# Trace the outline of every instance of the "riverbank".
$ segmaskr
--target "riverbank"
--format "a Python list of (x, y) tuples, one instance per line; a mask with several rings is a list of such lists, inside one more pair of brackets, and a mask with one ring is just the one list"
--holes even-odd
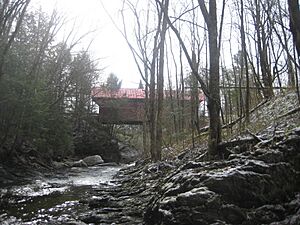
[[(58, 199), (63, 196), (61, 204), (57, 204), (47, 210), (43, 211), (43, 207), (38, 206), (41, 211), (40, 217), (35, 218), (36, 224), (45, 224), (45, 220), (40, 219), (51, 211), (58, 214), (51, 217), (47, 224), (57, 225), (64, 224), (82, 225), (87, 224), (116, 224), (129, 225), (145, 224), (149, 225), (162, 224), (211, 224), (228, 225), (232, 224), (251, 225), (261, 224), (278, 225), (298, 225), (300, 220), (300, 148), (300, 128), (294, 128), (288, 134), (279, 133), (271, 138), (259, 141), (250, 136), (241, 138), (238, 142), (232, 141), (227, 150), (232, 152), (226, 159), (210, 161), (205, 160), (203, 156), (206, 151), (205, 146), (193, 150), (193, 159), (187, 160), (188, 155), (178, 157), (174, 160), (149, 164), (141, 161), (120, 170), (113, 181), (112, 176), (108, 177), (106, 184), (99, 184), (104, 177), (100, 170), (96, 170), (97, 177), (90, 176), (95, 184), (88, 192), (86, 187), (73, 187), (63, 194), (56, 189), (42, 201), (39, 197), (37, 200), (49, 204), (50, 199)], [(73, 174), (67, 173), (63, 176), (69, 178), (81, 171), (80, 179), (73, 179), (73, 183), (87, 177), (82, 171), (88, 171), (88, 168), (77, 167), (70, 170)], [(47, 182), (48, 186), (41, 182), (37, 183), (37, 187), (43, 186), (48, 190), (59, 187), (57, 182)], [(6, 219), (7, 224), (12, 224), (16, 225), (27, 224), (15, 218)], [(65, 214), (64, 209), (70, 212)], [(86, 179), (83, 183), (87, 184)]]
[(193, 224), (210, 225), (229, 225), (233, 224), (244, 225), (300, 225), (300, 115), (295, 94), (290, 94), (285, 96), (281, 96), (267, 103), (252, 114), (249, 128), (252, 132), (248, 131), (241, 134), (237, 134), (234, 138), (222, 143), (219, 147), (223, 154), (223, 158), (218, 160), (208, 160), (205, 144), (187, 150), (172, 159), (156, 163), (147, 163), (139, 162), (135, 165), (120, 171), (117, 177), (117, 186), (112, 189), (100, 189), (96, 197), (85, 202), (92, 211), (79, 216), (79, 220), (87, 224), (120, 224), (127, 225), (131, 224), (160, 225), (189, 225)]
[(113, 140), (112, 141), (115, 147), (113, 148), (111, 157), (106, 155), (108, 155), (110, 145), (106, 147), (109, 148), (106, 150), (105, 157), (102, 157), (103, 150), (97, 153), (97, 151), (94, 151), (95, 155), (84, 154), (78, 155), (74, 154), (71, 156), (63, 158), (55, 159), (46, 156), (42, 154), (32, 154), (37, 152), (35, 151), (27, 151), (31, 153), (24, 152), (13, 156), (1, 158), (0, 154), (0, 187), (8, 184), (17, 182), (18, 180), (22, 180), (31, 179), (32, 177), (41, 176), (44, 174), (54, 174), (58, 171), (73, 167), (84, 167), (93, 166), (99, 164), (108, 165), (123, 164), (127, 164), (137, 160), (141, 157), (141, 153), (136, 149), (132, 146)]
[(271, 140), (254, 141), (249, 145), (251, 137), (245, 138), (247, 145), (247, 149), (242, 146), (240, 141), (238, 146), (233, 145), (228, 149), (233, 152), (226, 160), (204, 161), (201, 153), (205, 153), (205, 149), (198, 149), (199, 154), (194, 156), (194, 159), (189, 161), (177, 159), (171, 162), (162, 162), (151, 164), (138, 164), (120, 171), (118, 175), (118, 185), (111, 189), (99, 189), (95, 198), (86, 201), (91, 211), (78, 218), (87, 224), (147, 224), (151, 225), (160, 224), (232, 224), (253, 225), (257, 224), (284, 225), (298, 225), (300, 221), (300, 148), (300, 128), (296, 128), (287, 134), (274, 136)]

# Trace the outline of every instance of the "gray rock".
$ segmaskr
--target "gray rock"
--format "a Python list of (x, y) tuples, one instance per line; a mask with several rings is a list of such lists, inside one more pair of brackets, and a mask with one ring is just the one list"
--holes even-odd
[(280, 221), (284, 219), (285, 211), (285, 209), (280, 205), (265, 205), (263, 206), (253, 210), (254, 211), (250, 213), (249, 212), (248, 217), (253, 223), (258, 224), (268, 224), (274, 221)]
[(104, 217), (100, 217), (102, 216), (95, 214), (97, 213), (91, 213), (89, 214), (88, 214), (80, 216), (80, 218), (79, 219), (84, 222), (88, 224), (92, 223), (93, 224), (99, 224), (99, 223), (102, 219)]
[(87, 164), (87, 166), (94, 166), (100, 164), (102, 164), (104, 162), (101, 156), (97, 155), (92, 155), (94, 156), (89, 156), (84, 158), (83, 161), (83, 162)]
[(80, 161), (75, 161), (72, 166), (73, 167), (86, 167), (89, 165), (85, 164), (87, 163), (82, 160), (78, 160)]
[[(276, 162), (284, 157), (276, 151), (270, 151), (269, 160), (264, 161), (252, 159), (252, 156), (232, 159), (227, 161), (219, 161), (203, 163), (189, 163), (183, 166), (168, 178), (166, 183), (162, 185), (158, 196), (153, 199), (153, 204), (149, 204), (145, 214), (146, 224), (212, 224), (220, 221), (230, 224), (242, 224), (247, 221), (247, 224), (256, 224), (269, 223), (283, 219), (285, 209), (277, 203), (289, 200), (290, 193), (294, 193), (297, 189), (296, 173), (288, 163), (282, 162)], [(296, 214), (293, 219), (297, 218)]]

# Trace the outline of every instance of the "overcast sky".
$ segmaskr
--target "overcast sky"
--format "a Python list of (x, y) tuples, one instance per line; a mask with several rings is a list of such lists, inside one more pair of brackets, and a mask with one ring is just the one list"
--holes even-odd
[(82, 44), (82, 49), (89, 45), (91, 38), (93, 40), (90, 51), (93, 58), (101, 58), (99, 62), (99, 67), (105, 67), (104, 75), (108, 75), (110, 73), (115, 73), (123, 82), (122, 87), (130, 87), (134, 88), (138, 87), (140, 78), (130, 51), (121, 35), (114, 26), (109, 17), (106, 13), (102, 6), (101, 1), (113, 18), (117, 18), (119, 15), (119, 10), (121, 6), (121, 0), (84, 0), (86, 1), (78, 0), (32, 0), (31, 7), (36, 8), (42, 7), (46, 11), (50, 13), (55, 8), (63, 15), (68, 18), (69, 21), (65, 29), (66, 35), (75, 22), (76, 24), (76, 29), (78, 37), (87, 32), (96, 30), (86, 38)]

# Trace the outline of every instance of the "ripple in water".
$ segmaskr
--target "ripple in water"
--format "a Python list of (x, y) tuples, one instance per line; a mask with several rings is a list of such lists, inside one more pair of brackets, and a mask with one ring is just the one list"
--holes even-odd
[(113, 176), (123, 167), (119, 166), (99, 166), (101, 167), (77, 168), (72, 168), (65, 173), (51, 177), (40, 178), (30, 183), (7, 187), (0, 190), (0, 224), (8, 225), (45, 224), (53, 223), (51, 224), (60, 224), (69, 221), (76, 220), (79, 213), (88, 211), (88, 206), (79, 202), (79, 200), (91, 198), (95, 193), (95, 188), (103, 185), (107, 186), (114, 185), (113, 180)]

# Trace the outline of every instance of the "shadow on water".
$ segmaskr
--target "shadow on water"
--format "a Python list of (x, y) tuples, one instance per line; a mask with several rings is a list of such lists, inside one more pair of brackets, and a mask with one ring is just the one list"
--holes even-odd
[(57, 224), (72, 220), (76, 220), (78, 215), (89, 210), (87, 205), (79, 201), (88, 199), (95, 195), (99, 187), (109, 187), (114, 185), (113, 180), (113, 176), (123, 167), (119, 166), (99, 166), (101, 167), (77, 168), (72, 168), (62, 173), (37, 179), (35, 179), (31, 182), (14, 184), (0, 189), (0, 224), (41, 224), (50, 223)]

